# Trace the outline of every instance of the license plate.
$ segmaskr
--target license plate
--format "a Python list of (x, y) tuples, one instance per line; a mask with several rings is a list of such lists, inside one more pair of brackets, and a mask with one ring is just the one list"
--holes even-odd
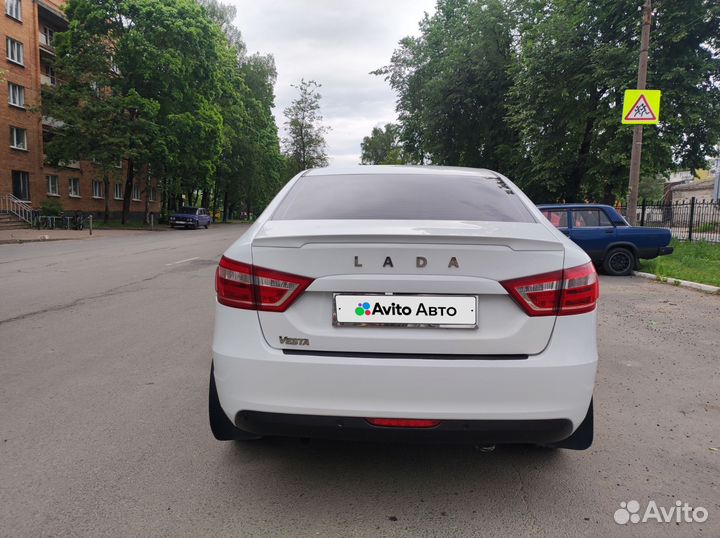
[(437, 327), (458, 328), (477, 328), (477, 296), (405, 295), (362, 295), (336, 294), (334, 298), (334, 325), (375, 326)]

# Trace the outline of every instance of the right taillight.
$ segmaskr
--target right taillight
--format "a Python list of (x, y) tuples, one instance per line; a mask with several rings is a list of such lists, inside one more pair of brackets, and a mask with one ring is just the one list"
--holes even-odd
[(569, 315), (589, 312), (595, 309), (599, 293), (599, 286), (597, 274), (592, 263), (588, 263), (583, 265), (563, 270), (500, 282), (503, 286), (526, 313), (530, 316)]
[(286, 310), (313, 280), (309, 278), (264, 268), (232, 260), (222, 256), (216, 272), (216, 290), (218, 302), (226, 306), (243, 309), (282, 312)]

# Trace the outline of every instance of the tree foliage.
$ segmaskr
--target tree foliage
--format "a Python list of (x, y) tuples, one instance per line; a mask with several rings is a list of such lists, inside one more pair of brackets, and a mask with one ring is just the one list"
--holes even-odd
[(370, 136), (364, 137), (361, 146), (361, 164), (365, 165), (382, 164), (403, 164), (407, 162), (399, 138), (399, 130), (397, 125), (393, 124), (386, 124), (384, 128), (374, 127)]
[[(619, 124), (624, 90), (636, 86), (641, 0), (438, 0), (436, 13), (421, 20), (419, 38), (403, 38), (389, 65), (375, 72), (384, 75), (398, 95), (397, 107), (403, 148), (414, 157), (430, 163), (489, 167), (508, 174), (539, 201), (613, 200), (626, 194), (632, 127)], [(720, 5), (712, 0), (655, 3), (647, 87), (663, 90), (661, 125), (645, 129), (642, 168), (643, 177), (654, 177), (676, 166), (700, 168), (720, 139)]]
[(69, 0), (66, 6), (69, 29), (56, 35), (58, 87), (43, 88), (42, 112), (55, 120), (51, 138), (46, 145), (46, 153), (54, 162), (81, 159), (93, 160), (107, 177), (120, 156), (127, 160), (123, 220), (127, 217), (133, 187), (143, 176), (148, 186), (150, 175), (162, 185), (164, 206), (169, 209), (182, 202), (217, 206), (219, 200), (227, 212), (251, 205), (260, 209), (279, 188), (283, 166), (275, 124), (271, 113), (275, 75), (272, 57), (248, 57), (240, 31), (232, 24), (236, 9), (213, 0)]
[(298, 91), (299, 95), (284, 111), (287, 135), (283, 140), (283, 149), (288, 162), (288, 169), (292, 174), (310, 168), (327, 166), (328, 162), (325, 135), (329, 128), (322, 124), (322, 116), (320, 112), (320, 103), (321, 95), (318, 90), (322, 86), (315, 81), (302, 79), (298, 85), (293, 85)]
[(414, 161), (446, 165), (501, 167), (515, 141), (514, 132), (506, 125), (506, 95), (511, 83), (508, 71), (512, 56), (511, 18), (500, 0), (475, 1), (461, 0), (440, 0), (432, 17), (425, 16), (420, 25), (421, 36), (404, 38), (392, 57), (391, 64), (374, 72), (385, 76), (398, 95), (397, 106), (404, 148)]

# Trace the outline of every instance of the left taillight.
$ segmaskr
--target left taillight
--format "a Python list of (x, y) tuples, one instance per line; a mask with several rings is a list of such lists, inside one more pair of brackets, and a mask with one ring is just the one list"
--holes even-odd
[(523, 310), (530, 316), (571, 315), (589, 312), (595, 309), (599, 293), (599, 285), (596, 270), (591, 262), (583, 265), (562, 270), (500, 282)]
[(310, 284), (314, 279), (264, 268), (232, 260), (223, 256), (216, 271), (216, 290), (218, 302), (226, 306), (243, 309), (280, 312), (285, 311)]

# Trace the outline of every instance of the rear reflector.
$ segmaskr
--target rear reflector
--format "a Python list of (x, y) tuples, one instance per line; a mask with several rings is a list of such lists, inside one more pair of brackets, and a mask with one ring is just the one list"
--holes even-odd
[(216, 289), (218, 302), (226, 306), (243, 309), (282, 312), (286, 310), (309, 285), (313, 279), (272, 270), (232, 260), (222, 256), (216, 272)]
[(589, 312), (595, 309), (599, 293), (599, 285), (596, 270), (591, 262), (583, 265), (563, 270), (500, 282), (522, 309), (530, 316), (569, 315)]
[(434, 428), (442, 422), (440, 420), (418, 419), (406, 419), (384, 418), (366, 418), (365, 420), (372, 425), (376, 426), (385, 427), (410, 428)]

